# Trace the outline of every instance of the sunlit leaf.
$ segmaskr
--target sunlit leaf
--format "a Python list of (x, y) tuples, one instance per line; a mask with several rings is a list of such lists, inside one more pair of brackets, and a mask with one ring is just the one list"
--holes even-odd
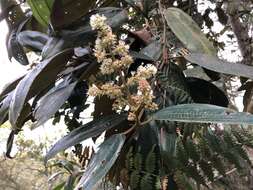
[(233, 75), (240, 76), (253, 79), (253, 66), (249, 66), (244, 64), (238, 63), (232, 63), (222, 60), (215, 56), (205, 54), (197, 53), (192, 53), (190, 54), (185, 56), (186, 59), (191, 62), (199, 65), (205, 68), (222, 73), (227, 74)]
[(177, 105), (168, 107), (161, 110), (153, 114), (152, 118), (155, 120), (165, 120), (182, 122), (201, 123), (213, 123), (234, 124), (253, 124), (253, 116), (250, 114), (242, 112), (237, 112), (228, 108), (221, 107), (213, 105), (205, 104), (180, 104), (182, 105)]
[(199, 27), (191, 17), (187, 14), (181, 10), (177, 8), (168, 8), (168, 9), (164, 11), (165, 18), (167, 22), (168, 25), (174, 33), (185, 46), (187, 48), (191, 51), (194, 52), (198, 52), (210, 54), (215, 54), (216, 50), (215, 49), (211, 43), (205, 36)]
[(50, 14), (53, 4), (54, 0), (27, 0), (27, 2), (31, 8), (32, 11), (34, 16), (40, 24), (44, 26), (45, 27), (47, 27), (49, 23), (50, 19)]

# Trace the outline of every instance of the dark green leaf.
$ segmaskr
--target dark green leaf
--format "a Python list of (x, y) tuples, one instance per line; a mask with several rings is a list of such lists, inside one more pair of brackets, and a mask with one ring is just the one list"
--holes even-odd
[(168, 25), (174, 33), (179, 39), (186, 47), (188, 49), (193, 52), (200, 52), (210, 54), (212, 55), (216, 53), (216, 51), (212, 44), (208, 40), (202, 32), (198, 25), (195, 22), (190, 16), (181, 10), (177, 8), (168, 8), (164, 13), (166, 20)]
[(253, 124), (253, 116), (247, 113), (241, 112), (237, 112), (233, 110), (227, 108), (206, 104), (180, 104), (182, 105), (171, 106), (161, 110), (153, 114), (153, 119), (156, 120), (162, 120), (177, 121), (182, 122), (203, 123), (214, 123), (235, 124)]
[(65, 184), (65, 182), (63, 182), (57, 185), (57, 186), (52, 189), (54, 190), (62, 190), (64, 188)]
[(222, 60), (221, 61), (218, 57), (205, 54), (197, 53), (193, 53), (186, 56), (185, 57), (187, 60), (191, 62), (199, 65), (205, 68), (218, 72), (226, 74), (237, 75), (235, 76), (240, 76), (253, 79), (253, 67), (244, 64), (236, 63), (232, 63)]
[(34, 16), (40, 24), (44, 26), (45, 27), (47, 27), (49, 23), (50, 17), (51, 8), (52, 8), (54, 0), (27, 0), (27, 2), (29, 5), (32, 11)]
[(94, 6), (96, 3), (96, 1), (92, 0), (56, 0), (58, 1), (54, 1), (54, 2), (51, 15), (51, 23), (53, 27), (55, 30), (60, 29), (65, 26), (67, 26), (71, 24), (75, 21), (79, 19), (85, 15), (91, 10), (92, 10)]
[(12, 125), (13, 129), (18, 129), (22, 126), (25, 119), (21, 117), (25, 110), (25, 106), (28, 101), (36, 94), (44, 89), (51, 84), (55, 82), (57, 75), (64, 67), (67, 62), (73, 54), (73, 50), (67, 50), (56, 55), (50, 59), (44, 61), (39, 64), (22, 79), (17, 86), (14, 93), (10, 107), (9, 114), (9, 119)]
[(226, 107), (227, 107), (229, 103), (227, 98), (223, 91), (210, 82), (198, 78), (192, 77), (187, 77), (186, 80), (187, 84), (189, 88), (190, 94), (193, 99), (195, 103), (205, 103), (219, 106)]
[(89, 138), (99, 135), (105, 131), (119, 125), (120, 124), (125, 120), (126, 120), (126, 116), (124, 115), (112, 115), (108, 116), (102, 117), (94, 121), (88, 123), (72, 131), (66, 136), (61, 139), (50, 149), (45, 158), (45, 162), (46, 162), (55, 155), (59, 152), (64, 150)]
[(117, 158), (125, 141), (125, 135), (119, 134), (117, 134), (112, 136), (101, 144), (98, 151), (92, 158), (84, 174), (79, 182), (79, 183), (75, 189), (78, 189), (80, 186), (84, 189), (93, 189), (95, 185), (103, 179), (113, 165)]
[(45, 95), (41, 98), (39, 102), (36, 106), (34, 113), (34, 117), (36, 121), (36, 122), (33, 127), (35, 127), (35, 128), (43, 124), (55, 114), (58, 110), (65, 102), (68, 99), (76, 85), (77, 82), (74, 82), (70, 84), (64, 82), (64, 84), (59, 86), (60, 87), (57, 86), (51, 90)]
[(90, 26), (89, 19), (92, 14), (96, 14), (97, 13), (102, 14), (107, 17), (107, 21), (110, 26), (114, 29), (118, 29), (122, 24), (128, 20), (128, 16), (126, 11), (118, 8), (106, 7), (107, 8), (102, 8), (95, 11), (90, 12), (85, 18), (89, 18), (80, 23), (82, 24), (80, 26), (69, 29), (59, 31), (59, 36), (61, 36), (61, 38), (57, 37), (53, 37), (49, 39), (42, 52), (42, 58), (44, 59), (48, 58), (65, 49), (69, 48), (73, 48), (82, 46), (86, 46), (90, 43), (94, 42), (96, 38), (96, 31), (92, 30)]

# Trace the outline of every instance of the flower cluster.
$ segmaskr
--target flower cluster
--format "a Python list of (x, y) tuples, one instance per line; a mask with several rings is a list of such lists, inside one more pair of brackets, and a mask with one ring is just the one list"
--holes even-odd
[(98, 36), (95, 43), (94, 55), (96, 56), (98, 63), (102, 63), (100, 69), (101, 73), (104, 74), (111, 74), (118, 70), (127, 68), (131, 64), (133, 63), (133, 60), (131, 56), (129, 56), (129, 46), (125, 44), (125, 42), (121, 40), (117, 42), (116, 36), (114, 35), (110, 26), (106, 24), (106, 17), (97, 14), (92, 16), (91, 15), (90, 24), (93, 30), (97, 30), (98, 32)]
[[(115, 35), (113, 34), (110, 26), (106, 24), (106, 17), (97, 14), (90, 17), (90, 24), (93, 30), (98, 30), (98, 36), (95, 43), (94, 54), (100, 64), (101, 62), (100, 70), (102, 74), (110, 74), (114, 73), (121, 79), (118, 81), (121, 81), (119, 85), (115, 84), (117, 82), (106, 83), (102, 85), (94, 85), (90, 87), (88, 93), (92, 96), (101, 96), (105, 95), (109, 97), (114, 100), (113, 109), (117, 111), (120, 111), (127, 108), (129, 109), (129, 114), (128, 119), (132, 121), (136, 121), (138, 116), (139, 109), (156, 110), (157, 106), (153, 101), (154, 98), (150, 84), (148, 81), (150, 79), (155, 75), (157, 71), (156, 67), (150, 64), (144, 66), (140, 66), (135, 73), (132, 73), (132, 76), (126, 79), (127, 70), (133, 62), (133, 58), (129, 54), (129, 46), (125, 42), (121, 40), (117, 40)], [(129, 89), (134, 87), (136, 87), (136, 91), (133, 92)]]

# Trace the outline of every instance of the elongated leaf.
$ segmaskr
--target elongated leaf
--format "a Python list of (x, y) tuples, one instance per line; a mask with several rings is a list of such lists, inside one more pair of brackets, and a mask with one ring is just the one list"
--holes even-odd
[(161, 110), (157, 112), (153, 115), (153, 119), (156, 120), (162, 120), (177, 121), (181, 122), (202, 123), (213, 123), (234, 124), (253, 124), (253, 115), (247, 113), (241, 112), (237, 112), (233, 110), (227, 108), (206, 104), (180, 104), (182, 105), (171, 106)]
[(81, 187), (84, 189), (93, 189), (96, 184), (103, 179), (113, 165), (117, 158), (120, 152), (125, 140), (125, 135), (119, 134), (117, 134), (112, 136), (104, 142), (99, 146), (99, 150), (92, 158), (86, 170), (75, 190), (79, 189)]
[[(62, 36), (61, 38), (57, 37), (53, 37), (49, 39), (42, 52), (42, 58), (45, 59), (51, 57), (57, 53), (64, 50), (65, 49), (69, 48), (73, 48), (82, 46), (86, 46), (90, 43), (94, 42), (96, 38), (96, 31), (92, 30), (90, 26), (89, 19), (87, 19), (82, 22), (81, 22), (80, 26), (73, 28), (59, 31), (59, 35)], [(85, 18), (90, 18), (91, 15), (97, 13), (105, 15), (107, 17), (107, 21), (110, 26), (114, 29), (118, 29), (122, 24), (128, 20), (128, 16), (126, 11), (118, 8), (106, 7), (107, 8), (102, 8), (95, 11), (90, 12)]]
[(64, 67), (67, 62), (71, 57), (73, 54), (73, 50), (67, 50), (65, 51), (60, 53), (56, 55), (50, 59), (44, 61), (37, 65), (34, 70), (33, 70), (24, 77), (19, 83), (14, 92), (14, 93), (10, 107), (9, 112), (9, 119), (11, 124), (14, 129), (20, 128), (23, 124), (24, 118), (20, 117), (24, 114), (22, 114), (25, 110), (24, 106), (33, 96), (39, 92), (44, 89), (56, 80), (57, 76), (58, 73), (63, 70)]
[(11, 92), (6, 96), (5, 97), (0, 103), (0, 125), (2, 125), (8, 118), (8, 112), (11, 101), (13, 95), (13, 91)]
[(198, 52), (210, 54), (215, 54), (216, 52), (215, 48), (213, 46), (201, 31), (199, 27), (191, 17), (181, 10), (177, 8), (168, 8), (168, 9), (164, 11), (165, 18), (167, 22), (168, 25), (174, 33), (179, 39), (190, 51), (194, 52)]
[(185, 57), (186, 59), (191, 62), (199, 65), (208, 69), (222, 73), (227, 74), (235, 75), (253, 79), (253, 67), (251, 66), (246, 65), (238, 63), (232, 63), (222, 60), (221, 61), (218, 57), (210, 55), (198, 53), (193, 53), (186, 56)]
[(21, 76), (16, 79), (10, 82), (4, 86), (1, 93), (0, 94), (0, 99), (5, 96), (9, 93), (14, 90), (20, 81), (21, 80), (25, 77), (23, 76)]
[(41, 99), (37, 105), (34, 112), (34, 118), (36, 119), (36, 123), (32, 126), (35, 128), (43, 124), (55, 114), (65, 102), (68, 99), (76, 85), (77, 82), (73, 82), (75, 83), (69, 84), (69, 83), (61, 85), (60, 87), (57, 86), (51, 91), (41, 98)]
[(23, 31), (18, 34), (17, 37), (18, 42), (23, 46), (27, 47), (35, 51), (42, 51), (43, 48), (47, 42), (49, 38), (46, 34), (40, 32), (27, 30), (25, 31)]
[(45, 162), (46, 162), (55, 155), (59, 152), (64, 150), (89, 138), (99, 135), (105, 131), (119, 125), (121, 123), (125, 120), (126, 120), (126, 115), (118, 115), (114, 115), (106, 116), (94, 121), (88, 123), (72, 131), (66, 136), (61, 139), (50, 149), (45, 158)]
[(45, 27), (47, 27), (49, 23), (50, 17), (51, 8), (52, 8), (54, 0), (27, 0), (27, 2), (31, 8), (32, 11), (34, 16), (40, 24), (44, 26)]
[(96, 1), (92, 0), (56, 0), (58, 1), (54, 1), (54, 2), (51, 15), (51, 23), (54, 29), (60, 29), (67, 26), (87, 14), (93, 8), (96, 3)]
[(28, 65), (29, 63), (28, 59), (24, 50), (20, 43), (19, 43), (17, 38), (18, 34), (22, 31), (25, 25), (28, 21), (30, 18), (30, 16), (22, 18), (22, 20), (18, 22), (16, 26), (14, 27), (13, 28), (8, 38), (7, 46), (9, 59), (10, 59), (10, 61), (13, 56), (20, 64), (24, 65)]

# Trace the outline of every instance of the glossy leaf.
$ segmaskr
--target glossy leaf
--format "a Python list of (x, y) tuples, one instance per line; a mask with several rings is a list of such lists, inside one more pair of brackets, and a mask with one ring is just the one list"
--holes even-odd
[(50, 14), (53, 4), (54, 0), (27, 0), (27, 2), (29, 5), (33, 13), (33, 15), (37, 20), (39, 23), (45, 27), (47, 27), (49, 23), (50, 19)]
[(43, 48), (47, 42), (49, 38), (46, 34), (40, 32), (27, 30), (21, 32), (17, 35), (17, 39), (20, 44), (25, 47), (27, 47), (35, 51), (42, 51)]
[(22, 79), (17, 86), (14, 93), (10, 107), (9, 114), (9, 119), (11, 124), (13, 128), (20, 128), (24, 120), (21, 116), (25, 110), (25, 106), (28, 101), (36, 94), (48, 86), (55, 81), (59, 72), (64, 68), (66, 63), (70, 59), (73, 54), (73, 50), (67, 50), (56, 55), (50, 59), (44, 61), (39, 64)]
[(51, 17), (51, 23), (54, 29), (60, 29), (63, 27), (65, 27), (71, 24), (75, 21), (79, 19), (85, 15), (93, 8), (96, 3), (96, 1), (92, 0), (56, 0), (58, 1), (54, 1)]
[(34, 117), (36, 121), (36, 122), (33, 126), (33, 128), (35, 128), (43, 124), (55, 114), (65, 102), (68, 99), (75, 87), (77, 82), (70, 83), (72, 84), (66, 83), (64, 84), (59, 87), (57, 86), (54, 88), (41, 98), (36, 107), (34, 113)]
[(1, 125), (7, 120), (8, 116), (8, 112), (11, 101), (13, 95), (13, 91), (11, 92), (7, 95), (5, 97), (0, 103), (0, 125)]
[(77, 144), (89, 138), (99, 135), (105, 131), (119, 125), (121, 123), (125, 120), (126, 120), (126, 116), (124, 115), (118, 115), (114, 114), (116, 115), (105, 116), (98, 119), (90, 122), (72, 131), (66, 136), (61, 139), (50, 149), (45, 158), (45, 162), (46, 162), (51, 158), (57, 154), (57, 153)]
[(16, 79), (10, 82), (5, 85), (4, 86), (0, 94), (0, 99), (5, 96), (9, 93), (14, 90), (20, 81), (21, 80), (25, 77), (23, 76), (21, 76)]
[[(87, 20), (82, 21), (80, 25), (74, 28), (68, 29), (64, 29), (60, 31), (59, 32), (59, 36), (60, 34), (61, 38), (57, 37), (51, 37), (43, 49), (42, 54), (42, 58), (45, 59), (51, 57), (55, 54), (68, 48), (73, 48), (82, 46), (86, 46), (90, 43), (94, 42), (96, 38), (96, 31), (92, 30), (90, 26), (89, 19), (85, 19)], [(95, 11), (90, 12), (85, 18), (89, 18), (92, 14), (96, 14), (97, 13), (102, 14), (107, 17), (107, 21), (110, 26), (114, 29), (119, 29), (119, 28), (122, 24), (128, 20), (128, 16), (126, 11), (118, 8), (106, 7), (107, 8), (102, 8)]]
[(117, 134), (112, 136), (101, 144), (97, 153), (94, 154), (84, 174), (78, 184), (75, 190), (79, 189), (81, 187), (84, 189), (93, 189), (96, 185), (99, 182), (103, 179), (115, 162), (118, 156), (125, 141), (125, 135), (119, 134)]
[(185, 57), (187, 60), (191, 62), (199, 65), (210, 70), (211, 70), (222, 73), (227, 74), (233, 75), (240, 76), (253, 79), (253, 66), (249, 66), (244, 64), (236, 63), (232, 63), (222, 60), (215, 56), (205, 54), (197, 53), (193, 53), (186, 56)]
[(177, 8), (168, 8), (168, 9), (164, 11), (165, 18), (167, 22), (168, 25), (174, 33), (178, 38), (185, 46), (188, 49), (192, 52), (198, 52), (210, 54), (215, 54), (216, 52), (215, 48), (213, 46), (209, 40), (204, 35), (199, 27), (191, 17), (187, 14), (181, 10)]
[(152, 118), (155, 120), (165, 120), (182, 122), (199, 123), (213, 123), (234, 124), (253, 124), (253, 116), (250, 114), (242, 112), (237, 112), (233, 110), (226, 108), (213, 105), (205, 104), (180, 104), (182, 105), (171, 106), (163, 109), (153, 114)]
[(14, 27), (13, 28), (8, 38), (7, 45), (9, 60), (10, 58), (10, 61), (13, 56), (20, 64), (24, 65), (28, 65), (29, 63), (28, 59), (24, 50), (20, 43), (18, 41), (18, 37), (17, 39), (18, 34), (22, 31), (25, 25), (28, 21), (30, 18), (29, 16), (27, 17), (22, 18), (22, 20), (18, 22), (18, 24)]

